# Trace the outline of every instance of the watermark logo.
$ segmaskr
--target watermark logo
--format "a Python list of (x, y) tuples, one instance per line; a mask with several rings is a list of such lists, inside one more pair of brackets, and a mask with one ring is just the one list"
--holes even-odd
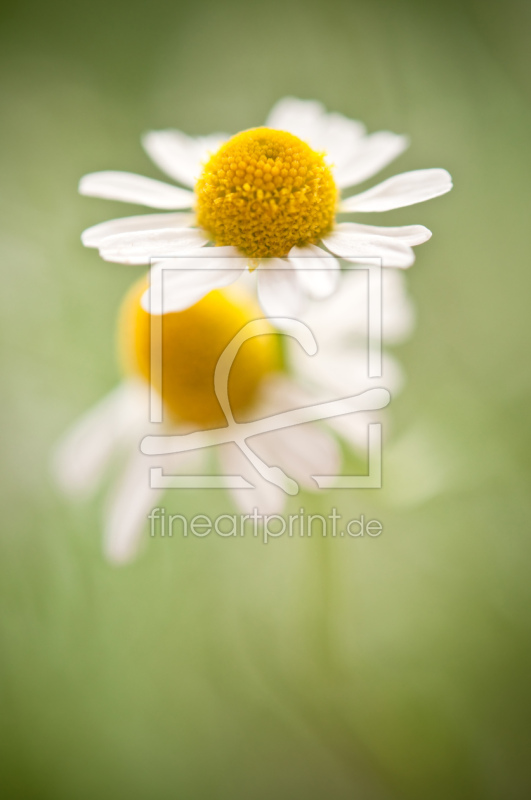
[(182, 514), (168, 514), (163, 506), (152, 509), (148, 517), (151, 538), (171, 538), (175, 536), (202, 538), (214, 535), (224, 538), (230, 538), (250, 536), (261, 539), (264, 545), (278, 538), (310, 538), (314, 537), (347, 538), (377, 538), (383, 531), (383, 525), (378, 519), (367, 519), (364, 513), (353, 519), (344, 519), (334, 506), (327, 515), (306, 513), (302, 507), (298, 513), (285, 516), (280, 514), (261, 514), (256, 507), (251, 514), (221, 514), (213, 518), (207, 514), (197, 514), (190, 518)]
[[(347, 414), (380, 410), (390, 403), (390, 392), (384, 387), (372, 388), (352, 396), (302, 407), (249, 422), (236, 422), (228, 395), (228, 378), (237, 353), (244, 342), (257, 336), (270, 335), (272, 326), (276, 333), (295, 339), (309, 358), (317, 353), (318, 343), (314, 334), (306, 323), (298, 319), (283, 317), (264, 317), (247, 323), (228, 344), (217, 362), (214, 377), (214, 390), (226, 420), (226, 426), (179, 435), (163, 434), (146, 436), (141, 443), (141, 450), (145, 455), (158, 456), (189, 452), (230, 442), (236, 444), (261, 477), (290, 495), (298, 494), (299, 485), (278, 466), (266, 464), (252, 448), (249, 442), (255, 436), (307, 423), (322, 421)], [(151, 307), (160, 311), (151, 315), (151, 372), (150, 421), (158, 424), (163, 422), (163, 405), (161, 396), (153, 387), (162, 383), (162, 318), (159, 312), (164, 309), (163, 279), (165, 273), (180, 269), (177, 258), (156, 258), (158, 269), (151, 272), (150, 295)], [(362, 265), (349, 264), (347, 269), (368, 271), (367, 329), (367, 378), (382, 377), (382, 259), (364, 258)], [(381, 423), (369, 422), (368, 427), (368, 475), (311, 475), (319, 489), (341, 488), (346, 489), (381, 488), (382, 436)], [(152, 467), (150, 471), (150, 486), (157, 489), (179, 488), (193, 489), (216, 488), (251, 489), (256, 488), (242, 475), (166, 475), (161, 467)], [(319, 266), (307, 265), (312, 272), (322, 269), (322, 260)], [(212, 255), (209, 254), (207, 270), (212, 270)], [(199, 263), (197, 269), (203, 269)]]

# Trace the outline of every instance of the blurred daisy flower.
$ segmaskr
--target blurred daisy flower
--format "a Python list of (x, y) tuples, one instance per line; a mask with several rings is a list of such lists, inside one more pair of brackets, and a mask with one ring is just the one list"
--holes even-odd
[[(384, 384), (387, 390), (398, 391), (402, 380), (399, 367), (390, 355), (383, 355), (383, 379), (367, 378), (367, 306), (362, 300), (365, 269), (345, 274), (344, 289), (319, 305), (320, 314), (308, 315), (305, 327), (318, 349), (314, 356), (303, 350), (300, 339), (279, 334), (262, 312), (245, 283), (212, 292), (187, 309), (159, 316), (161, 328), (160, 370), (152, 370), (150, 337), (153, 318), (140, 305), (147, 281), (143, 279), (126, 295), (119, 318), (119, 341), (125, 377), (121, 385), (76, 423), (57, 448), (54, 461), (56, 477), (64, 490), (71, 495), (89, 496), (97, 487), (114, 458), (121, 454), (125, 467), (108, 501), (105, 524), (105, 552), (112, 561), (123, 562), (135, 555), (150, 511), (157, 504), (163, 490), (151, 487), (150, 468), (157, 467), (166, 475), (196, 475), (213, 469), (206, 456), (212, 452), (219, 461), (213, 472), (241, 476), (250, 488), (230, 488), (235, 504), (243, 513), (280, 514), (289, 494), (295, 494), (299, 484), (306, 490), (318, 489), (312, 475), (339, 475), (341, 454), (337, 436), (357, 449), (366, 447), (368, 422), (375, 412), (343, 413), (322, 423), (311, 422), (258, 433), (242, 448), (237, 427), (247, 420), (258, 420), (324, 402), (354, 396)], [(413, 324), (412, 307), (405, 290), (403, 275), (397, 271), (383, 270), (383, 337), (393, 343), (407, 336)], [(265, 325), (264, 333), (244, 341), (231, 364), (226, 383), (229, 414), (216, 393), (214, 377), (217, 363), (229, 344), (254, 319)], [(166, 454), (146, 455), (139, 446), (146, 436), (158, 438), (167, 436), (170, 446)], [(200, 438), (197, 448), (187, 453), (172, 450), (171, 439), (192, 433)], [(149, 394), (153, 388), (163, 404), (163, 424), (149, 422)], [(214, 436), (221, 429), (226, 433), (222, 445)]]
[(378, 257), (384, 267), (409, 267), (415, 259), (412, 247), (428, 240), (432, 232), (420, 225), (385, 227), (337, 221), (337, 213), (380, 212), (413, 205), (447, 193), (452, 187), (451, 177), (445, 169), (424, 169), (396, 175), (365, 191), (341, 198), (341, 192), (368, 180), (401, 154), (408, 145), (407, 137), (384, 131), (367, 135), (364, 125), (336, 113), (327, 113), (319, 102), (284, 98), (272, 110), (264, 126), (229, 136), (220, 134), (194, 138), (174, 129), (146, 134), (143, 143), (148, 154), (159, 168), (187, 189), (126, 172), (107, 171), (88, 174), (79, 182), (82, 194), (143, 205), (168, 212), (111, 220), (86, 230), (81, 239), (87, 247), (96, 247), (105, 260), (118, 263), (158, 265), (156, 260), (176, 258), (181, 269), (164, 291), (163, 309), (147, 291), (142, 300), (143, 307), (155, 313), (178, 312), (196, 303), (210, 291), (234, 283), (246, 269), (258, 272), (258, 300), (268, 316), (299, 315), (304, 296), (321, 299), (335, 292), (340, 276), (339, 258), (359, 264)]

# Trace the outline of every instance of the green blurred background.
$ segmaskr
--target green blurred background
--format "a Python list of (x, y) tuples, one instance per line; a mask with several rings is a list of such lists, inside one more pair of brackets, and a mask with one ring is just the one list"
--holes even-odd
[[(405, 2), (391, 1), (249, 2), (50, 1), (3, 5), (0, 49), (2, 121), (0, 210), (2, 365), (2, 530), (0, 542), (2, 798), (97, 798), (362, 798), (526, 798), (531, 796), (530, 745), (531, 590), (528, 309), (531, 284), (528, 256), (531, 114), (530, 5), (523, 2)], [(410, 133), (413, 146), (385, 173), (443, 165), (454, 175), (455, 192), (425, 205), (386, 214), (385, 224), (424, 223), (434, 230), (433, 241), (421, 248), (408, 282), (419, 311), (415, 337), (396, 351), (408, 375), (407, 389), (390, 406), (394, 435), (385, 452), (385, 489), (305, 501), (314, 509), (379, 518), (385, 529), (379, 539), (257, 541), (214, 538), (152, 540), (136, 563), (115, 569), (102, 558), (100, 524), (104, 498), (73, 507), (60, 497), (49, 476), (49, 450), (68, 424), (115, 385), (114, 328), (117, 304), (139, 270), (105, 263), (78, 242), (82, 228), (136, 209), (77, 196), (77, 180), (89, 170), (121, 169), (159, 176), (140, 149), (139, 135), (150, 128), (177, 127), (194, 134), (260, 125), (273, 102), (286, 94), (322, 100), (328, 108), (365, 121), (370, 129)], [(192, 515), (204, 509), (204, 496), (173, 496), (167, 504)], [(226, 496), (212, 498), (212, 514), (231, 510)]]

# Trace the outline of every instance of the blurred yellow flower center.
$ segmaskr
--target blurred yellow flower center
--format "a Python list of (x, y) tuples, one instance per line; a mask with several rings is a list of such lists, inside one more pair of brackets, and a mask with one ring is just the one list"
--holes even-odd
[(196, 185), (198, 223), (210, 234), (217, 245), (233, 245), (250, 258), (286, 256), (292, 247), (316, 242), (331, 229), (336, 210), (338, 193), (331, 171), (325, 162), (323, 154), (313, 151), (308, 145), (292, 134), (263, 127), (242, 132), (231, 138), (208, 161)]
[[(166, 409), (174, 421), (185, 421), (205, 428), (214, 425), (221, 425), (226, 421), (214, 391), (214, 371), (221, 353), (242, 327), (251, 320), (263, 317), (261, 310), (247, 293), (233, 289), (213, 291), (195, 305), (181, 312), (162, 315), (162, 357), (161, 382), (153, 385), (161, 395)], [(247, 340), (239, 350), (230, 371), (228, 385), (230, 403), (235, 417), (250, 407), (257, 398), (260, 384), (266, 375), (278, 369), (280, 362), (278, 339), (276, 335), (264, 335)], [(123, 303), (119, 323), (119, 342), (122, 359), (126, 371), (151, 381), (150, 342), (151, 338), (151, 316), (140, 306), (140, 299), (147, 286), (144, 279), (131, 288)]]

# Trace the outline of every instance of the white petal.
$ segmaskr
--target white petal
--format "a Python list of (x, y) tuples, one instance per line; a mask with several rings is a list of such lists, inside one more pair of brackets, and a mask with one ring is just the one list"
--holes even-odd
[(409, 143), (407, 137), (399, 135), (386, 131), (380, 131), (364, 138), (358, 145), (355, 152), (349, 161), (339, 166), (335, 171), (336, 182), (339, 187), (343, 188), (361, 183), (380, 171), (405, 150)]
[(377, 412), (363, 412), (361, 413), (348, 414), (338, 417), (329, 420), (329, 425), (352, 447), (357, 451), (366, 452), (368, 444), (368, 427), (370, 423), (378, 422), (382, 422), (382, 415)]
[(360, 224), (350, 222), (338, 223), (334, 230), (339, 233), (351, 233), (360, 236), (384, 236), (399, 240), (408, 245), (412, 246), (421, 244), (427, 241), (431, 238), (432, 234), (430, 230), (424, 226), (420, 225), (415, 225), (395, 227), (384, 227)]
[(83, 416), (64, 437), (56, 449), (53, 460), (53, 469), (57, 480), (62, 489), (71, 495), (86, 496), (94, 491), (108, 463), (116, 450), (140, 422), (147, 419), (147, 391), (145, 385), (132, 382), (128, 382), (121, 385)]
[(310, 358), (290, 342), (288, 346), (287, 360), (292, 374), (301, 379), (314, 390), (318, 390), (316, 396), (316, 401), (321, 402), (357, 394), (367, 390), (373, 385), (368, 377), (368, 358), (366, 349), (359, 345), (346, 349), (344, 344), (339, 347), (321, 343), (318, 352)]
[(325, 150), (328, 160), (338, 172), (346, 164), (347, 164), (364, 141), (365, 127), (361, 122), (349, 119), (338, 113), (329, 113), (322, 117), (320, 134), (314, 138), (313, 147), (318, 150)]
[(131, 559), (137, 551), (142, 533), (148, 536), (148, 514), (157, 505), (163, 490), (150, 488), (150, 459), (136, 450), (130, 459), (125, 471), (111, 496), (106, 513), (104, 536), (104, 547), (106, 556), (114, 563), (123, 563)]
[(334, 230), (330, 234), (323, 238), (323, 242), (332, 253), (352, 263), (371, 263), (374, 258), (381, 259), (382, 266), (406, 268), (412, 265), (416, 257), (411, 247), (398, 239), (392, 239), (386, 236), (373, 236), (343, 231)]
[[(347, 269), (341, 274), (341, 289), (325, 301), (315, 304), (310, 304), (301, 318), (308, 326), (313, 333), (320, 349), (326, 345), (334, 349), (343, 341), (366, 340), (369, 322), (368, 314), (369, 306), (369, 296), (368, 269)], [(405, 275), (401, 270), (385, 269), (382, 272), (382, 333), (384, 342), (399, 342), (407, 338), (413, 329), (415, 317), (414, 308), (408, 293)]]
[(289, 263), (281, 259), (268, 259), (261, 262), (258, 269), (257, 288), (259, 302), (268, 317), (296, 317), (303, 306), (303, 296), (296, 272)]
[(398, 392), (403, 384), (403, 374), (399, 364), (392, 356), (384, 353), (382, 361), (382, 378), (368, 378), (368, 354), (367, 347), (343, 345), (341, 346), (322, 345), (315, 356), (307, 357), (293, 346), (289, 346), (288, 361), (295, 375), (304, 379), (317, 390), (319, 402), (353, 396), (376, 386), (383, 386), (392, 392)]
[(208, 242), (202, 229), (192, 228), (162, 228), (158, 230), (136, 231), (109, 236), (101, 244), (99, 250), (103, 259), (112, 262), (126, 264), (148, 264), (160, 258), (176, 256), (181, 252), (186, 253), (193, 249), (199, 248)]
[(176, 259), (168, 259), (154, 266), (151, 271), (151, 285), (162, 276), (162, 308), (160, 304), (160, 296), (149, 289), (145, 292), (141, 300), (142, 307), (152, 314), (170, 313), (183, 310), (195, 304), (213, 289), (226, 286), (237, 280), (246, 268), (246, 259), (233, 247), (218, 247), (197, 251), (195, 256), (189, 255)]
[[(375, 386), (377, 381), (368, 379), (352, 380), (352, 375), (359, 371), (364, 375), (366, 367), (366, 355), (358, 351), (350, 349), (347, 355), (347, 363), (341, 363), (340, 368), (348, 378), (348, 387), (343, 383), (336, 384), (339, 378), (333, 378), (331, 386), (326, 385), (332, 369), (324, 377), (325, 385), (313, 379), (314, 386), (311, 391), (303, 389), (301, 379), (308, 376), (304, 373), (300, 373), (290, 359), (291, 366), (295, 368), (295, 379), (282, 376), (275, 376), (267, 380), (263, 386), (262, 397), (263, 401), (257, 413), (258, 419), (281, 411), (309, 406), (313, 403), (328, 401), (350, 393), (355, 394)], [(338, 432), (346, 441), (357, 449), (366, 450), (368, 423), (381, 421), (381, 414), (377, 412), (360, 412), (328, 418), (326, 424)], [(335, 441), (325, 443), (322, 439), (319, 460), (315, 459), (318, 465), (305, 470), (305, 474), (338, 474), (340, 454)], [(287, 461), (282, 461), (283, 468), (305, 487), (315, 488), (314, 482), (307, 482), (297, 467), (290, 473)], [(310, 428), (322, 434), (322, 429), (314, 425), (293, 426), (289, 431), (302, 431), (306, 434)], [(386, 374), (395, 367), (399, 368), (392, 359), (385, 362)], [(275, 436), (281, 432), (274, 432), (255, 438), (252, 442)], [(314, 464), (313, 454), (307, 452), (308, 464)], [(288, 357), (295, 348), (290, 346)], [(325, 354), (325, 365), (329, 356)], [(272, 462), (278, 460), (274, 456)], [(278, 459), (280, 465), (282, 456)]]
[(293, 97), (286, 97), (277, 102), (271, 111), (266, 121), (266, 127), (277, 129), (289, 132), (308, 142), (312, 142), (312, 136), (319, 135), (321, 128), (321, 120), (325, 113), (324, 105), (316, 101), (301, 100)]
[(415, 326), (416, 317), (415, 306), (408, 292), (408, 286), (406, 278), (402, 272), (395, 270), (384, 270), (382, 285), (382, 334), (384, 342), (396, 344), (405, 341), (411, 334)]
[(346, 199), (341, 203), (340, 212), (379, 212), (416, 204), (444, 194), (451, 190), (452, 182), (450, 174), (445, 169), (426, 169), (399, 174), (364, 192)]
[(196, 137), (195, 140), (197, 147), (197, 151), (200, 164), (204, 164), (209, 159), (212, 154), (216, 153), (221, 145), (230, 138), (230, 134), (218, 132), (205, 136)]
[(290, 132), (309, 143), (313, 149), (320, 151), (324, 150), (328, 154), (329, 159), (336, 167), (341, 166), (347, 162), (355, 152), (359, 142), (365, 131), (365, 127), (360, 122), (349, 119), (340, 114), (334, 113), (326, 113), (324, 106), (318, 102), (287, 97), (280, 100), (273, 108), (266, 122), (266, 126)]
[(280, 514), (285, 506), (287, 496), (283, 490), (263, 478), (255, 469), (237, 445), (233, 443), (229, 443), (222, 446), (219, 451), (219, 456), (223, 471), (227, 475), (234, 476), (241, 475), (256, 488), (252, 489), (228, 489), (238, 508), (244, 513), (249, 514), (256, 508), (259, 515)]
[(155, 208), (174, 210), (191, 208), (195, 198), (194, 193), (153, 179), (127, 172), (104, 171), (86, 175), (81, 180), (79, 186), (79, 192), (84, 195), (144, 205)]
[[(272, 374), (263, 380), (260, 389), (260, 397), (253, 414), (255, 418), (259, 419), (280, 411), (290, 410), (311, 405), (315, 400), (314, 394), (300, 382), (294, 380), (284, 372)], [(288, 338), (285, 342), (290, 342), (293, 347), (301, 350), (300, 346), (294, 339)], [(306, 358), (312, 359), (311, 355)]]
[(336, 258), (320, 248), (312, 245), (307, 245), (305, 248), (293, 247), (288, 255), (288, 261), (297, 271), (299, 283), (308, 295), (313, 298), (322, 299), (331, 295), (336, 289), (339, 283), (340, 275), (340, 265)]
[(338, 474), (340, 466), (340, 452), (336, 440), (324, 428), (315, 423), (296, 426), (265, 434), (251, 441), (257, 453), (268, 463), (279, 467), (291, 478), (307, 489), (313, 490), (317, 488), (311, 476), (315, 474)]
[(322, 358), (316, 366), (313, 375), (315, 380), (327, 391), (334, 387), (339, 396), (352, 396), (375, 386), (383, 386), (394, 394), (400, 392), (404, 383), (404, 374), (399, 361), (387, 352), (383, 352), (382, 363), (382, 376), (377, 378), (368, 378), (368, 356), (366, 348), (363, 352), (357, 351), (350, 347), (345, 347), (341, 349), (337, 348), (334, 353), (326, 352), (326, 359)]
[(193, 187), (209, 154), (215, 152), (227, 137), (225, 134), (216, 134), (206, 137), (190, 137), (178, 130), (152, 131), (143, 137), (143, 145), (150, 158), (168, 175), (174, 179), (188, 186)]
[[(105, 519), (104, 546), (106, 555), (113, 563), (123, 563), (131, 559), (137, 552), (143, 532), (146, 540), (150, 532), (148, 525), (148, 516), (153, 508), (157, 507), (164, 489), (157, 486), (156, 476), (151, 489), (151, 468), (155, 467), (171, 480), (172, 476), (182, 474), (189, 476), (199, 474), (206, 455), (202, 450), (151, 457), (143, 455), (138, 448), (143, 435), (149, 432), (149, 426), (138, 433), (133, 451), (119, 481), (108, 499)], [(172, 425), (172, 433), (185, 433), (187, 428)], [(160, 434), (160, 425), (150, 426), (155, 435)], [(165, 529), (166, 535), (170, 532), (167, 524)], [(162, 529), (160, 523), (156, 531)]]
[(174, 227), (178, 228), (191, 227), (195, 221), (194, 213), (178, 212), (172, 213), (140, 215), (110, 220), (91, 227), (85, 230), (81, 236), (82, 243), (87, 247), (99, 247), (103, 240), (111, 236), (123, 233), (141, 231), (145, 232), (158, 229)]

